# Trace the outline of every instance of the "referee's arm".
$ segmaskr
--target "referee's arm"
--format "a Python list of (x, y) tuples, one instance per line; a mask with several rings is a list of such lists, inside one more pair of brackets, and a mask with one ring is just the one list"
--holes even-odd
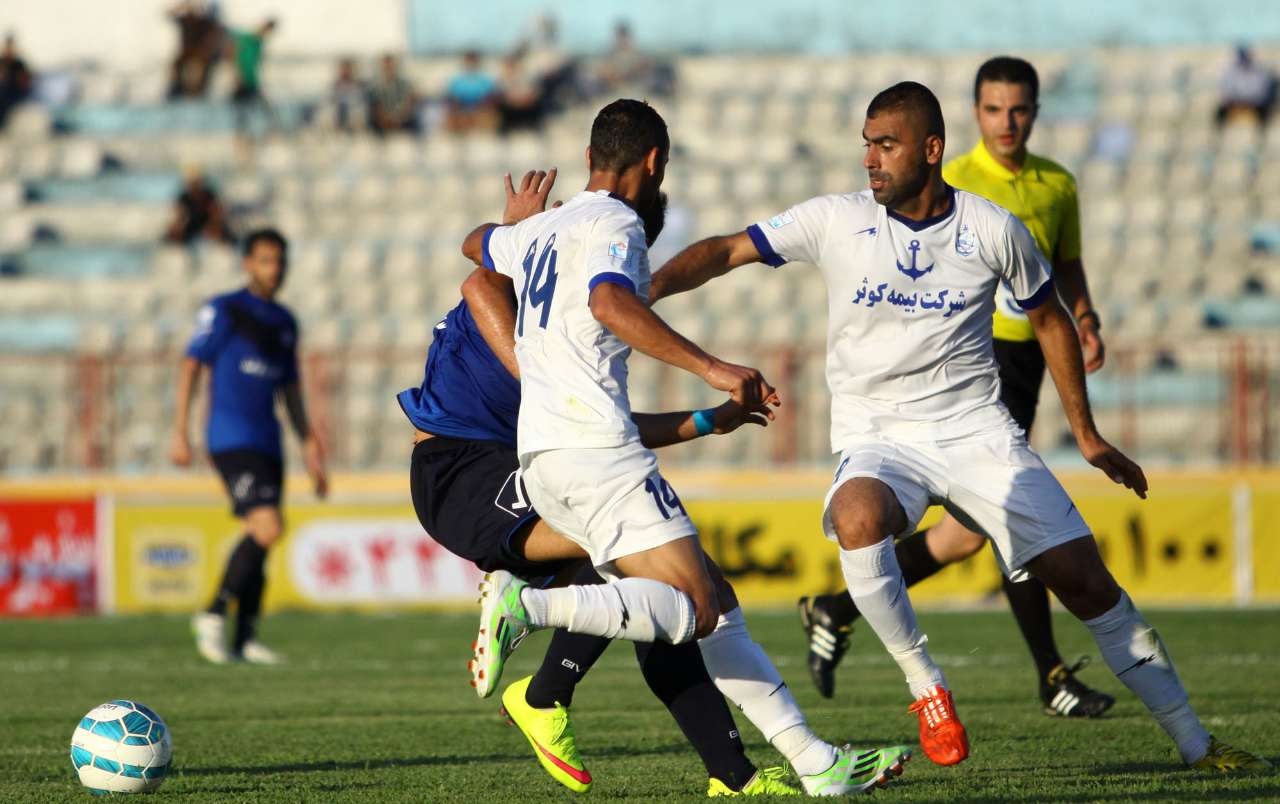
[(1070, 259), (1057, 259), (1054, 263), (1054, 279), (1062, 299), (1075, 321), (1084, 360), (1084, 370), (1089, 374), (1102, 368), (1105, 361), (1105, 347), (1100, 334), (1100, 319), (1093, 305), (1082, 261), (1079, 257)]

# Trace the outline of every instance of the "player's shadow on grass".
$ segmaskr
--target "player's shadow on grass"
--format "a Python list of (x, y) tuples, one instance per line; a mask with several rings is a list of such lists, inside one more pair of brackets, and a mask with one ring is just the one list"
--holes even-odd
[[(528, 752), (472, 754), (344, 761), (323, 761), (240, 767), (187, 767), (176, 772), (175, 776), (266, 775), (299, 772), (356, 771), (454, 765), (464, 765), (493, 762), (527, 762), (532, 759)], [(686, 744), (670, 744), (645, 748), (629, 746), (604, 747), (590, 751), (592, 758), (631, 757), (686, 753), (691, 750)]]

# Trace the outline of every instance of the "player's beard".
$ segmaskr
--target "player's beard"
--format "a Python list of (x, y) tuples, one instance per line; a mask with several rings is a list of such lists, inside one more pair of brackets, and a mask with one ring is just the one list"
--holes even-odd
[(895, 210), (906, 202), (919, 196), (928, 184), (930, 176), (930, 167), (923, 155), (911, 172), (900, 177), (881, 171), (869, 171), (869, 178), (878, 178), (887, 180), (885, 186), (878, 191), (873, 190), (873, 195), (877, 203)]
[(648, 204), (639, 211), (644, 226), (647, 244), (651, 247), (658, 238), (665, 224), (665, 218), (668, 201), (668, 197), (666, 193), (659, 191)]

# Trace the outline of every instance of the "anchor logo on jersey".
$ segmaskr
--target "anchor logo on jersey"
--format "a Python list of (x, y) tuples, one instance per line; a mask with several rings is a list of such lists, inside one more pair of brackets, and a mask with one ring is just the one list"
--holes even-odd
[(917, 268), (917, 259), (920, 248), (920, 244), (919, 240), (913, 240), (909, 243), (908, 250), (911, 254), (909, 268), (904, 266), (901, 261), (896, 261), (897, 269), (902, 273), (911, 278), (913, 282), (933, 270), (934, 265), (930, 264), (922, 268)]

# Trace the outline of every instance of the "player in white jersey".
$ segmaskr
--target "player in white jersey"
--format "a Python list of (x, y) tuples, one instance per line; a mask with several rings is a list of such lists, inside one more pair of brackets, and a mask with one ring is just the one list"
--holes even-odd
[(1144, 498), (1147, 485), (1141, 469), (1102, 438), (1093, 423), (1084, 384), (1081, 351), (1071, 320), (1053, 289), (1051, 270), (1022, 223), (1001, 207), (945, 185), (941, 173), (945, 136), (937, 98), (921, 84), (906, 81), (879, 93), (869, 106), (863, 131), (870, 191), (811, 199), (737, 234), (700, 241), (676, 256), (653, 277), (653, 298), (692, 289), (732, 268), (757, 261), (777, 266), (793, 261), (817, 264), (829, 289), (828, 382), (832, 395), (832, 449), (841, 455), (822, 518), (825, 533), (840, 544), (843, 574), (856, 605), (906, 675), (925, 753), (938, 764), (956, 764), (968, 756), (968, 742), (943, 675), (925, 648), (894, 554), (893, 536), (910, 533), (928, 505), (936, 502), (991, 540), (1004, 570), (1013, 580), (1031, 571), (1090, 629), (1109, 667), (1147, 705), (1188, 764), (1222, 771), (1266, 767), (1266, 761), (1212, 739), (1195, 714), (1162, 643), (1103, 564), (1093, 537), (1066, 493), (1030, 447), (1000, 401), (990, 322), (997, 285), (1006, 281), (1034, 327), (1081, 452), (1088, 461)]
[(587, 188), (562, 205), (509, 226), (481, 225), (466, 239), (464, 255), (512, 277), (516, 291), (515, 352), (522, 386), (516, 446), (528, 499), (547, 525), (584, 551), (608, 584), (536, 590), (504, 571), (489, 573), (482, 587), (481, 627), (472, 658), (473, 679), (493, 687), (507, 657), (531, 629), (551, 627), (612, 638), (679, 643), (696, 637), (709, 673), (727, 699), (733, 700), (791, 764), (808, 794), (831, 795), (869, 789), (899, 772), (911, 750), (901, 746), (867, 751), (835, 747), (816, 737), (772, 663), (750, 636), (737, 600), (721, 600), (707, 568), (697, 533), (676, 493), (658, 471), (655, 455), (641, 444), (628, 400), (626, 362), (632, 347), (699, 376), (752, 411), (770, 416), (777, 394), (756, 370), (719, 361), (669, 328), (648, 306), (649, 268), (644, 226), (637, 212), (658, 204), (669, 144), (665, 123), (653, 108), (639, 101), (620, 100), (606, 106), (595, 119), (587, 155), (590, 177)]

